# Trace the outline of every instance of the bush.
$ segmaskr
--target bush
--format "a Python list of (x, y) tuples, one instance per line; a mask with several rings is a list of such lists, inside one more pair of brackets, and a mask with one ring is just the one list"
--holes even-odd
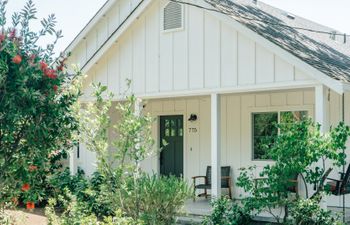
[(153, 224), (166, 225), (175, 223), (175, 217), (177, 213), (181, 210), (186, 200), (191, 196), (192, 192), (186, 182), (179, 178), (173, 176), (167, 177), (155, 175), (143, 175), (140, 179), (139, 183), (140, 203), (141, 219), (147, 224)]
[[(45, 196), (41, 189), (41, 177), (48, 173), (50, 165), (50, 156), (59, 152), (65, 152), (74, 145), (74, 137), (78, 130), (78, 122), (75, 116), (75, 106), (80, 95), (79, 86), (80, 73), (70, 75), (64, 70), (65, 66), (66, 56), (54, 57), (54, 47), (58, 39), (62, 37), (61, 31), (55, 29), (56, 19), (54, 15), (40, 21), (43, 28), (37, 32), (31, 30), (31, 22), (36, 19), (36, 9), (32, 1), (28, 0), (23, 9), (19, 12), (13, 13), (10, 25), (6, 24), (6, 5), (8, 1), (0, 1), (0, 43), (1, 47), (0, 56), (0, 175), (0, 207), (21, 195), (24, 201), (31, 208)], [(52, 38), (52, 42), (43, 47), (38, 44), (41, 39)]]
[(335, 215), (334, 214), (333, 216), (331, 211), (322, 209), (319, 204), (318, 201), (316, 201), (312, 199), (300, 199), (297, 201), (291, 206), (290, 211), (290, 219), (289, 224), (306, 225), (337, 225), (344, 224), (339, 220), (339, 216)]
[(81, 206), (74, 195), (70, 194), (68, 190), (67, 192), (66, 190), (65, 197), (59, 196), (59, 200), (64, 206), (65, 210), (58, 216), (55, 211), (55, 207), (57, 204), (57, 199), (49, 199), (49, 205), (45, 208), (45, 213), (48, 219), (48, 225), (81, 225), (79, 224), (88, 225), (142, 225), (142, 222), (138, 221), (134, 221), (133, 219), (126, 217), (123, 214), (120, 210), (117, 210), (114, 217), (109, 216), (104, 218), (103, 220), (99, 220), (93, 213), (86, 212)]
[(213, 209), (211, 215), (206, 217), (203, 224), (206, 225), (224, 225), (222, 224), (229, 225), (246, 225), (250, 224), (251, 220), (249, 213), (247, 210), (234, 203), (229, 199), (225, 197), (224, 197), (212, 202), (212, 204)]
[[(108, 188), (105, 187), (105, 179), (100, 173), (96, 172), (89, 178), (86, 177), (84, 171), (80, 169), (78, 170), (77, 174), (73, 175), (70, 174), (69, 168), (66, 168), (65, 170), (57, 172), (50, 177), (49, 182), (50, 187), (48, 188), (53, 190), (52, 198), (58, 198), (58, 196), (65, 196), (65, 192), (63, 190), (67, 189), (70, 193), (76, 197), (79, 207), (87, 213), (94, 214), (100, 217), (114, 215), (112, 204)], [(63, 207), (59, 201), (57, 206)]]

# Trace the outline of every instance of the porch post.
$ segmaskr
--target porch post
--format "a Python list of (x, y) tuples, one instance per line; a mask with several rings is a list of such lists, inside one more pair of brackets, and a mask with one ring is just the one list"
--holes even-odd
[(221, 196), (221, 161), (220, 150), (221, 152), (220, 143), (220, 121), (221, 123), (220, 116), (220, 95), (215, 93), (211, 95), (211, 166), (212, 170), (211, 179), (212, 186), (211, 189), (211, 193), (213, 198), (217, 198)]
[[(321, 84), (315, 87), (315, 122), (316, 122), (321, 124), (320, 130), (321, 132), (325, 132), (329, 129), (327, 117), (328, 113), (329, 89), (325, 86)], [(326, 198), (323, 196), (320, 202), (320, 207), (323, 209), (327, 209), (327, 205)], [(320, 163), (322, 162), (317, 162)]]
[(75, 147), (70, 151), (69, 156), (69, 163), (70, 173), (71, 175), (75, 175), (77, 171), (77, 164), (76, 166), (77, 161), (76, 156), (76, 152), (78, 147)]
[(319, 85), (315, 87), (315, 122), (317, 122), (321, 124), (321, 131), (323, 132), (327, 131), (329, 127), (328, 124), (327, 120), (328, 108), (328, 97), (329, 99), (328, 92), (329, 92), (327, 87), (323, 85)]

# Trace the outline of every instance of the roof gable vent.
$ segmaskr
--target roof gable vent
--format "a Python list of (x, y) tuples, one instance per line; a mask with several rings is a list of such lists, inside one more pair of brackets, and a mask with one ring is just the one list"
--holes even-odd
[(183, 9), (181, 4), (174, 2), (170, 2), (164, 7), (163, 18), (163, 30), (165, 31), (177, 29), (181, 29), (183, 26)]

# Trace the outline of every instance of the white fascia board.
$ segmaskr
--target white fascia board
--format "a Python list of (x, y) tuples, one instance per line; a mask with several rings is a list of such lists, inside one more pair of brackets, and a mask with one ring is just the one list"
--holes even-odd
[(73, 50), (86, 36), (101, 19), (108, 11), (117, 0), (108, 0), (98, 11), (86, 25), (80, 32), (67, 47), (64, 51), (66, 53), (73, 51)]
[(102, 45), (87, 61), (81, 68), (83, 73), (87, 73), (95, 63), (97, 63), (102, 57), (112, 46), (118, 39), (129, 27), (141, 14), (148, 6), (152, 1), (153, 0), (142, 0), (139, 4), (127, 17), (116, 30), (108, 38)]
[[(257, 84), (240, 86), (223, 88), (211, 88), (192, 90), (175, 91), (163, 92), (157, 92), (145, 94), (134, 94), (138, 97), (144, 99), (158, 99), (173, 98), (186, 97), (205, 96), (213, 94), (211, 93), (224, 94), (229, 94), (248, 93), (261, 92), (276, 91), (291, 90), (313, 88), (321, 83), (312, 80), (310, 81), (296, 81), (276, 83), (262, 84), (255, 85)], [(94, 101), (94, 97), (81, 97), (80, 100), (82, 102), (89, 102)], [(117, 95), (111, 100), (116, 101), (120, 101), (125, 99), (121, 96)]]
[[(250, 38), (257, 43), (274, 53), (280, 57), (293, 65), (297, 66), (299, 69), (308, 74), (313, 78), (323, 84), (327, 86), (339, 94), (341, 94), (344, 92), (342, 82), (335, 80), (313, 67), (297, 57), (267, 39), (227, 15), (216, 12), (210, 11), (206, 11), (234, 29)], [(204, 2), (204, 6), (208, 8), (214, 8), (209, 4)]]
[(343, 88), (344, 92), (350, 92), (350, 84), (348, 83), (343, 83), (342, 86), (343, 84)]

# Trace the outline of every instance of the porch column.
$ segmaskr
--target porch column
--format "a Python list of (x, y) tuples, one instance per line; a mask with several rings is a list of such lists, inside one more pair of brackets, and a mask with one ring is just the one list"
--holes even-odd
[(321, 124), (321, 131), (324, 132), (328, 130), (329, 129), (328, 120), (327, 121), (328, 115), (328, 111), (329, 91), (327, 87), (323, 85), (319, 85), (315, 87), (315, 122), (317, 122)]
[(220, 143), (220, 126), (221, 122), (220, 117), (220, 95), (215, 93), (216, 94), (211, 94), (211, 166), (212, 170), (211, 179), (212, 186), (211, 189), (211, 193), (213, 198), (217, 198), (221, 196), (221, 158), (220, 154), (221, 150)]
[[(321, 132), (325, 132), (329, 129), (328, 120), (328, 114), (329, 90), (326, 86), (322, 85), (319, 85), (315, 87), (315, 122), (320, 123), (321, 125), (320, 130)], [(320, 202), (320, 207), (323, 209), (327, 209), (327, 202), (325, 197), (322, 197), (321, 201)], [(318, 166), (321, 166), (321, 162), (318, 162)]]
[(70, 151), (69, 156), (69, 163), (70, 173), (71, 175), (75, 175), (77, 171), (77, 167), (76, 163), (77, 165), (76, 152), (78, 147), (75, 147)]

